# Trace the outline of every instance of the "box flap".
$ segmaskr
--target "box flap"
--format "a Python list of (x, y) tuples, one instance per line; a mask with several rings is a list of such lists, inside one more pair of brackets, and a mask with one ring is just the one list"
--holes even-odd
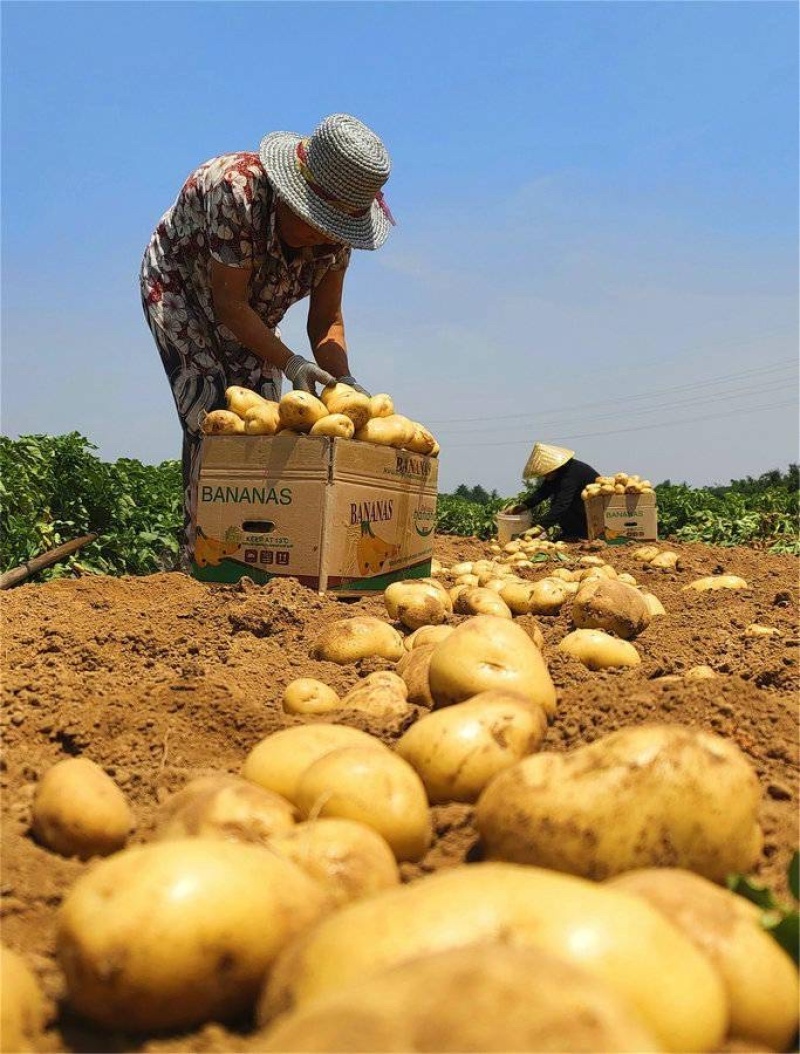
[(329, 470), (331, 440), (325, 437), (265, 436), (208, 436), (203, 438), (202, 457), (202, 471), (207, 474), (230, 476), (237, 475), (278, 479), (295, 478), (328, 478)]

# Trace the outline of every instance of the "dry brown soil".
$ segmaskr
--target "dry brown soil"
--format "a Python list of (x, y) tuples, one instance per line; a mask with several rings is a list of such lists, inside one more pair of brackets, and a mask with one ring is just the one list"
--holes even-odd
[[(34, 843), (28, 831), (30, 802), (37, 781), (54, 761), (82, 754), (101, 764), (129, 796), (138, 817), (136, 840), (145, 840), (157, 803), (192, 777), (218, 770), (237, 772), (250, 748), (264, 735), (301, 719), (284, 716), (280, 702), (285, 683), (299, 676), (317, 676), (343, 691), (365, 673), (388, 665), (375, 660), (346, 668), (310, 660), (309, 649), (320, 629), (331, 620), (361, 613), (385, 614), (380, 598), (348, 602), (320, 596), (285, 579), (259, 588), (246, 581), (235, 586), (210, 586), (175, 572), (139, 578), (89, 577), (22, 586), (4, 595), (2, 813), (2, 939), (25, 956), (52, 998), (61, 996), (61, 978), (53, 959), (54, 915), (66, 891), (87, 865), (57, 856)], [(642, 570), (625, 546), (606, 550), (617, 571), (629, 571), (654, 591), (668, 610), (636, 642), (644, 661), (635, 670), (595, 673), (554, 653), (553, 647), (570, 628), (567, 615), (542, 619), (551, 673), (559, 691), (559, 709), (545, 748), (564, 751), (626, 725), (656, 721), (677, 722), (710, 730), (736, 741), (751, 761), (764, 787), (761, 818), (766, 838), (757, 876), (785, 894), (785, 870), (798, 839), (798, 584), (796, 559), (748, 550), (669, 545), (682, 557), (678, 572)], [(88, 1028), (62, 1010), (47, 1038), (47, 1049), (73, 1051), (246, 1050), (248, 1024), (229, 1029), (214, 1024), (184, 1036), (135, 1038)], [(404, 878), (463, 863), (476, 844), (469, 806), (435, 807), (436, 842), (419, 865), (404, 865)], [(682, 593), (680, 587), (698, 576), (724, 572), (743, 576), (752, 587), (748, 592)], [(486, 546), (472, 539), (440, 538), (436, 554), (445, 563), (487, 555)], [(720, 675), (709, 681), (657, 681), (703, 662)], [(359, 724), (391, 743), (403, 728), (380, 726), (341, 713), (338, 719)], [(779, 629), (779, 637), (749, 639), (743, 631), (753, 621)], [(592, 548), (588, 543), (570, 550), (576, 557)]]

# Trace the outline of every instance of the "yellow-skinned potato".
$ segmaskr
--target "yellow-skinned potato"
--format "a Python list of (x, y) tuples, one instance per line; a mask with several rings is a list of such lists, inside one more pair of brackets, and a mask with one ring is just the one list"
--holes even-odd
[(579, 563), (585, 566), (602, 566), (606, 563), (602, 558), (592, 555), (580, 556)]
[(435, 438), (427, 428), (418, 422), (412, 422), (414, 425), (414, 432), (412, 438), (405, 445), (405, 449), (426, 456), (430, 456), (436, 444)]
[(0, 1053), (5, 1054), (26, 1054), (41, 1049), (42, 1035), (50, 1015), (50, 1008), (36, 977), (23, 958), (5, 945), (0, 945)]
[(759, 924), (760, 910), (742, 897), (689, 871), (669, 868), (654, 868), (628, 872), (608, 881), (613, 887), (642, 897), (674, 924), (709, 958), (721, 976), (727, 989), (731, 1017), (729, 1030), (732, 1038), (758, 1044), (775, 1051), (787, 1050), (798, 1029), (798, 971), (788, 954)]
[(246, 779), (281, 796), (290, 802), (295, 803), (298, 781), (305, 770), (330, 751), (346, 746), (371, 746), (376, 749), (386, 749), (381, 741), (365, 732), (346, 726), (320, 722), (280, 730), (266, 737), (254, 746), (245, 759), (241, 774)]
[(407, 687), (409, 702), (429, 709), (433, 708), (434, 702), (430, 689), (429, 678), (430, 660), (438, 642), (418, 644), (406, 653), (396, 666), (396, 671), (403, 679)]
[(451, 574), (456, 578), (464, 574), (471, 574), (473, 571), (473, 562), (466, 561), (454, 564), (451, 568)]
[(190, 837), (217, 837), (263, 844), (274, 835), (293, 829), (297, 819), (297, 811), (288, 800), (241, 777), (221, 774), (194, 779), (163, 802), (156, 815), (155, 838), (162, 841)]
[(416, 429), (416, 423), (412, 421), (407, 417), (396, 413), (384, 418), (377, 418), (373, 420), (387, 422), (394, 426), (402, 437), (401, 446), (404, 447), (413, 440)]
[(488, 579), (483, 582), (482, 587), (490, 590), (500, 595), (503, 588), (509, 584), (509, 577), (507, 576), (497, 577)]
[(455, 577), (455, 586), (466, 586), (470, 588), (478, 588), (480, 581), (478, 574), (469, 573), (465, 573)]
[(255, 391), (239, 386), (230, 386), (225, 391), (226, 409), (244, 419), (246, 412), (252, 408), (261, 406), (265, 404), (277, 406), (277, 404), (265, 398)]
[(637, 581), (634, 576), (627, 573), (624, 573), (617, 575), (617, 580), (622, 583), (628, 585), (633, 586), (637, 586)]
[(648, 592), (642, 592), (642, 597), (647, 607), (651, 617), (651, 619), (657, 616), (665, 615), (666, 611), (661, 602), (655, 595)]
[(555, 568), (553, 571), (549, 572), (548, 577), (552, 579), (559, 579), (565, 582), (570, 583), (576, 580), (574, 573), (566, 568)]
[(401, 448), (407, 440), (408, 430), (397, 422), (395, 414), (384, 417), (377, 417), (369, 419), (361, 428), (357, 429), (354, 436), (356, 440), (379, 445)]
[(668, 551), (664, 551), (659, 553), (649, 562), (649, 566), (665, 570), (676, 570), (680, 559), (676, 553)]
[(600, 880), (633, 868), (656, 866), (684, 867), (719, 883), (731, 872), (748, 873), (758, 860), (763, 839), (758, 820), (760, 789), (757, 775), (734, 742), (681, 725), (646, 725), (621, 729), (564, 755), (550, 752), (530, 756), (491, 780), (476, 805), (475, 822), (489, 857), (548, 868)]
[(631, 667), (641, 664), (641, 659), (636, 649), (630, 642), (616, 638), (601, 630), (591, 629), (577, 629), (566, 635), (558, 645), (558, 650), (581, 662), (588, 668), (592, 670), (620, 667)]
[(228, 435), (245, 433), (245, 424), (241, 417), (237, 414), (227, 410), (218, 409), (207, 413), (200, 422), (200, 427), (203, 434), (208, 435)]
[(530, 703), (525, 696), (500, 690), (490, 690), (479, 694), (468, 700), (423, 716), (408, 729), (395, 745), (396, 752), (412, 766), (421, 778), (431, 804), (453, 801), (474, 802), (492, 777), (538, 749), (547, 731), (547, 716), (544, 710)]
[(328, 386), (323, 389), (320, 398), (330, 415), (343, 415), (349, 418), (353, 424), (355, 430), (362, 428), (370, 418), (370, 397), (356, 391), (349, 386), (338, 383), (332, 386)]
[(573, 599), (571, 614), (576, 628), (597, 629), (612, 633), (626, 641), (639, 635), (649, 625), (651, 618), (648, 606), (641, 594), (634, 587), (612, 580), (599, 580), (583, 584)]
[(617, 576), (615, 571), (610, 565), (602, 564), (599, 566), (593, 566), (585, 568), (583, 570), (576, 572), (576, 580), (580, 582), (586, 582), (595, 579), (616, 579)]
[(428, 644), (436, 644), (443, 640), (452, 633), (454, 627), (446, 625), (428, 625), (421, 627), (410, 634), (404, 641), (404, 646), (407, 651), (411, 651), (418, 647)]
[(409, 629), (414, 630), (427, 625), (437, 625), (445, 622), (453, 607), (448, 592), (441, 586), (419, 581), (408, 580), (389, 584), (384, 593), (384, 600), (387, 611), (390, 617), (399, 621)]
[(339, 904), (359, 899), (399, 884), (400, 878), (397, 863), (390, 847), (383, 837), (372, 828), (355, 820), (327, 818), (302, 822), (286, 833), (272, 839), (268, 847), (279, 855), (292, 861), (328, 889), (333, 899)]
[(311, 393), (299, 390), (293, 390), (283, 395), (279, 403), (280, 424), (284, 428), (303, 433), (308, 433), (314, 424), (327, 415), (328, 411), (323, 402)]
[(341, 413), (331, 413), (320, 419), (311, 427), (310, 435), (320, 435), (334, 438), (353, 439), (355, 428), (352, 418)]
[(432, 841), (432, 824), (424, 787), (416, 772), (408, 763), (388, 749), (378, 751), (372, 748), (345, 747), (327, 754), (308, 768), (300, 778), (297, 789), (297, 803), (304, 817), (334, 817), (355, 820), (375, 829), (387, 842), (398, 860), (417, 860), (425, 854)]
[(244, 422), (244, 431), (250, 435), (276, 435), (281, 426), (279, 407), (278, 403), (265, 400), (246, 409), (242, 415)]
[(192, 838), (134, 847), (115, 854), (82, 874), (73, 885), (57, 914), (57, 957), (66, 981), (69, 1006), (81, 1016), (113, 1030), (138, 1031), (190, 1028), (209, 1020), (223, 1020), (244, 1014), (255, 1000), (268, 968), (284, 945), (332, 906), (326, 890), (294, 864), (261, 846), (212, 839)]
[(288, 684), (285, 689), (282, 702), (283, 709), (286, 713), (305, 715), (325, 713), (340, 707), (341, 701), (336, 691), (324, 682), (313, 678), (298, 678)]
[(372, 616), (356, 616), (352, 618), (336, 621), (323, 630), (313, 645), (310, 657), (343, 665), (370, 657), (379, 657), (396, 662), (404, 653), (403, 638), (390, 624)]
[(558, 614), (566, 599), (570, 595), (572, 583), (568, 583), (560, 579), (544, 578), (532, 584), (528, 612), (537, 615), (554, 615)]
[(492, 590), (477, 585), (460, 594), (454, 605), (454, 611), (459, 614), (478, 615), (486, 615), (508, 619), (513, 617), (510, 609), (503, 599), (501, 595)]
[(347, 710), (356, 710), (378, 717), (388, 718), (405, 716), (412, 712), (407, 701), (408, 690), (402, 677), (391, 671), (379, 671), (368, 675), (342, 697), (340, 708)]
[(390, 395), (383, 393), (378, 393), (370, 398), (370, 418), (393, 416), (395, 411), (393, 401)]
[(425, 1044), (425, 1038), (435, 1036), (435, 1050), (444, 1054), (461, 1054), (465, 1051), (505, 1054), (510, 1051), (565, 1051), (595, 1054), (599, 1051), (636, 1054), (662, 1049), (653, 1034), (646, 1029), (631, 1007), (599, 980), (558, 956), (533, 948), (496, 943), (448, 949), (398, 964), (356, 986), (325, 995), (281, 1019), (274, 1028), (254, 1036), (247, 1050), (269, 1052), (346, 1052), (361, 1051), (406, 1052), (434, 1048)]
[(690, 668), (685, 672), (684, 677), (689, 680), (700, 680), (713, 679), (719, 675), (709, 666), (705, 664), (701, 664)]
[(453, 947), (513, 941), (515, 947), (534, 947), (561, 957), (604, 982), (628, 1004), (666, 1050), (680, 1052), (717, 1050), (724, 1037), (727, 1023), (727, 1002), (723, 984), (714, 968), (684, 935), (641, 898), (590, 882), (540, 869), (506, 864), (482, 863), (448, 869), (348, 906), (326, 918), (291, 946), (274, 966), (259, 1005), (259, 1019), (264, 1022), (293, 1007), (311, 1006), (318, 998), (368, 981), (384, 969)]
[(645, 545), (633, 550), (632, 555), (634, 559), (641, 561), (645, 563), (650, 563), (661, 551), (658, 546), (650, 545)]
[(748, 584), (742, 577), (731, 575), (718, 575), (714, 576), (709, 576), (698, 579), (682, 587), (682, 592), (701, 592), (723, 590), (741, 590), (750, 588)]
[(48, 769), (36, 788), (32, 804), (31, 829), (36, 841), (60, 855), (86, 860), (94, 856), (104, 856), (122, 849), (135, 825), (134, 816), (124, 794), (99, 765), (87, 758), (75, 757), (58, 762)]
[(556, 692), (541, 653), (525, 631), (507, 619), (489, 615), (477, 615), (457, 627), (452, 634), (436, 646), (430, 658), (429, 675), (430, 691), (438, 707), (461, 702), (487, 689), (500, 689), (520, 692), (550, 715), (555, 714)]
[(780, 636), (782, 631), (774, 627), (770, 627), (755, 623), (751, 623), (745, 629), (744, 636), (754, 638)]
[(509, 579), (499, 589), (500, 596), (514, 615), (530, 614), (531, 606), (533, 602), (532, 595), (537, 584), (518, 579)]

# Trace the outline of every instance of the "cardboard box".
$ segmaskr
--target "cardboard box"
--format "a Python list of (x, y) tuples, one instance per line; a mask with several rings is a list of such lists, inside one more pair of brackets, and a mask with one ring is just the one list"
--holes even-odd
[(610, 544), (621, 544), (632, 540), (641, 541), (657, 540), (657, 506), (655, 494), (621, 494), (619, 495), (599, 495), (585, 499), (589, 540), (601, 538)]
[(401, 450), (354, 441), (322, 437), (204, 436), (198, 492), (194, 573), (202, 581), (233, 582), (246, 575), (261, 584), (276, 576), (290, 576), (313, 588), (354, 597), (383, 591), (392, 580), (430, 575), (436, 513), (438, 461)]

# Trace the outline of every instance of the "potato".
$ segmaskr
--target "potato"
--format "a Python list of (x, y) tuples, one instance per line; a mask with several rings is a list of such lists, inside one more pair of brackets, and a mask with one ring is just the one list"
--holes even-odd
[[(473, 562), (460, 562), (451, 566), (451, 574), (456, 578), (461, 575), (466, 574), (471, 574), (473, 571)], [(487, 570), (489, 568), (483, 568), (483, 570)]]
[(743, 578), (732, 575), (714, 575), (700, 578), (682, 587), (683, 592), (693, 591), (697, 592), (714, 591), (723, 589), (734, 590), (740, 590), (749, 589), (749, 585)]
[(612, 580), (599, 580), (581, 586), (573, 600), (571, 612), (575, 626), (584, 629), (600, 629), (627, 640), (638, 636), (650, 623), (651, 617), (648, 607), (641, 595), (634, 587)]
[(42, 1034), (51, 1015), (51, 1010), (35, 975), (21, 956), (4, 945), (0, 944), (0, 1053), (5, 1054), (24, 1054), (41, 1049)]
[(641, 596), (647, 606), (651, 619), (658, 616), (667, 614), (661, 602), (655, 595), (648, 592), (642, 592)]
[(427, 428), (418, 422), (412, 422), (414, 425), (414, 431), (411, 440), (406, 443), (404, 448), (412, 452), (426, 456), (430, 456), (436, 444), (435, 438)]
[(591, 629), (577, 629), (566, 635), (557, 646), (557, 650), (583, 663), (588, 669), (595, 670), (618, 667), (631, 667), (641, 664), (641, 659), (635, 647), (629, 642), (616, 638), (601, 630)]
[(345, 694), (341, 701), (341, 708), (361, 711), (376, 717), (388, 718), (405, 716), (413, 712), (407, 701), (408, 690), (402, 677), (395, 673), (387, 671), (378, 671), (367, 676)]
[(537, 583), (533, 583), (520, 579), (508, 579), (500, 588), (500, 596), (514, 615), (528, 614), (534, 601), (534, 596), (538, 594), (536, 590)]
[(341, 665), (355, 662), (361, 659), (372, 657), (379, 657), (395, 662), (404, 654), (403, 638), (392, 626), (380, 619), (370, 616), (356, 616), (348, 619), (337, 620), (321, 632), (311, 650), (311, 658), (334, 662)]
[(384, 602), (389, 616), (399, 621), (409, 629), (415, 630), (425, 625), (438, 625), (444, 622), (454, 608), (448, 592), (439, 585), (412, 580), (391, 583), (384, 592)]
[(610, 565), (602, 564), (599, 566), (592, 566), (576, 572), (577, 580), (583, 583), (596, 579), (617, 579), (616, 571)]
[[(347, 906), (323, 920), (289, 947), (273, 968), (259, 1004), (259, 1021), (264, 1022), (289, 1009), (315, 1005), (329, 994), (365, 984), (380, 971), (432, 953), (461, 946), (483, 947), (498, 942), (539, 949), (567, 960), (610, 986), (666, 1049), (679, 1052), (717, 1050), (725, 1034), (728, 1010), (723, 985), (715, 969), (684, 935), (641, 898), (594, 883), (540, 869), (488, 862), (447, 869)], [(438, 1049), (435, 1039), (427, 1049)]]
[(719, 675), (709, 666), (704, 664), (692, 667), (685, 672), (684, 677), (689, 680), (700, 680), (713, 679)]
[(372, 443), (400, 448), (404, 447), (414, 437), (414, 425), (409, 419), (397, 414), (387, 416), (371, 418), (360, 428), (356, 430), (355, 439)]
[(272, 839), (269, 843), (270, 850), (290, 860), (326, 888), (337, 904), (359, 899), (398, 884), (400, 879), (397, 863), (390, 847), (383, 837), (371, 827), (353, 820), (328, 818), (302, 822), (289, 831)]
[(509, 620), (490, 615), (478, 615), (457, 627), (452, 634), (436, 646), (430, 658), (429, 675), (430, 691), (437, 707), (465, 701), (480, 692), (494, 688), (520, 692), (532, 702), (542, 707), (549, 716), (555, 713), (556, 693), (546, 665), (539, 650), (525, 631)]
[(369, 409), (371, 418), (394, 416), (394, 405), (391, 396), (385, 393), (380, 393), (370, 397), (370, 405)]
[(454, 627), (447, 625), (426, 625), (419, 628), (406, 637), (404, 641), (404, 647), (409, 651), (426, 644), (434, 644), (438, 643), (453, 632)]
[(602, 558), (592, 555), (587, 555), (579, 558), (579, 563), (585, 566), (602, 566), (606, 563)]
[(711, 961), (721, 976), (727, 990), (730, 1013), (729, 1034), (736, 1039), (762, 1044), (770, 1050), (787, 1050), (798, 1029), (797, 970), (787, 953), (760, 925), (758, 908), (738, 895), (686, 870), (659, 868), (630, 871), (609, 881), (613, 887), (642, 897), (682, 931)]
[(677, 569), (679, 561), (678, 555), (673, 552), (666, 551), (658, 553), (647, 565), (664, 570), (673, 570)]
[(554, 615), (558, 614), (566, 599), (570, 594), (570, 584), (558, 579), (544, 578), (532, 584), (528, 611), (533, 614), (540, 615)]
[(549, 868), (599, 880), (632, 868), (655, 866), (683, 867), (722, 883), (729, 872), (749, 872), (759, 858), (762, 836), (758, 821), (760, 790), (758, 778), (742, 752), (728, 739), (679, 725), (645, 725), (617, 731), (566, 754), (542, 753), (527, 758), (492, 779), (476, 804), (475, 823), (489, 857)]
[(420, 776), (432, 805), (450, 801), (474, 802), (488, 781), (496, 774), (539, 748), (547, 731), (547, 715), (542, 708), (531, 704), (526, 696), (501, 690), (488, 690), (468, 700), (424, 716), (414, 723), (395, 744), (395, 751), (410, 764)]
[(323, 402), (311, 393), (299, 390), (293, 390), (283, 395), (279, 403), (280, 423), (282, 427), (301, 433), (308, 433), (313, 425), (329, 413)]
[(401, 963), (376, 974), (359, 985), (332, 992), (280, 1019), (271, 1030), (255, 1035), (247, 1048), (254, 1051), (381, 1052), (437, 1051), (450, 1052), (568, 1051), (594, 1054), (598, 1051), (630, 1052), (636, 1054), (661, 1048), (629, 1006), (609, 987), (561, 957), (533, 948), (494, 943), (448, 949)]
[(332, 906), (325, 889), (289, 860), (283, 859), (263, 847), (214, 839), (191, 838), (130, 848), (105, 859), (79, 877), (67, 895), (56, 917), (57, 957), (66, 981), (68, 1002), (76, 1013), (115, 1032), (189, 1028), (210, 1020), (223, 1020), (241, 1015), (252, 1006), (268, 969), (282, 947)]
[(480, 580), (478, 574), (463, 574), (455, 577), (455, 586), (467, 586), (471, 588), (478, 588)]
[(650, 545), (645, 545), (633, 550), (631, 554), (634, 559), (647, 563), (653, 560), (661, 551), (658, 546)]
[(230, 411), (219, 409), (206, 413), (200, 422), (201, 432), (206, 435), (241, 434), (245, 433), (245, 424), (241, 417)]
[(155, 839), (162, 840), (191, 837), (216, 837), (263, 844), (272, 836), (293, 829), (297, 819), (297, 811), (288, 800), (241, 777), (221, 774), (194, 779), (163, 802), (156, 815)]
[(324, 388), (321, 394), (321, 399), (330, 415), (345, 416), (352, 422), (354, 431), (363, 427), (370, 418), (370, 397), (344, 385), (338, 384), (330, 388)]
[(455, 612), (460, 614), (485, 615), (511, 619), (512, 615), (511, 611), (500, 595), (491, 590), (477, 586), (469, 589), (459, 595), (453, 606)]
[(387, 749), (379, 750), (354, 746), (341, 748), (327, 754), (308, 768), (298, 782), (296, 797), (298, 806), (305, 817), (335, 817), (359, 821), (376, 830), (387, 842), (398, 860), (417, 860), (424, 855), (432, 842), (432, 825), (424, 786), (414, 770), (407, 762)]
[(408, 701), (413, 704), (430, 709), (434, 707), (434, 700), (430, 690), (429, 675), (430, 660), (437, 644), (432, 643), (417, 645), (399, 661), (396, 667), (396, 671), (403, 679), (408, 689)]
[(275, 435), (280, 428), (280, 413), (278, 403), (264, 400), (260, 403), (252, 406), (244, 412), (243, 416), (245, 433), (252, 435)]
[(289, 683), (285, 688), (282, 703), (283, 710), (288, 713), (305, 715), (325, 713), (340, 707), (341, 701), (336, 691), (324, 682), (313, 678), (298, 678)]
[(627, 573), (622, 573), (617, 575), (617, 581), (627, 585), (633, 586), (637, 586), (637, 581), (634, 576)]
[(296, 800), (297, 785), (302, 773), (316, 761), (331, 751), (346, 746), (371, 746), (375, 749), (386, 750), (381, 741), (365, 732), (347, 726), (324, 723), (315, 723), (284, 729), (267, 736), (253, 747), (245, 760), (241, 774), (246, 779), (279, 795), (294, 804)]
[(573, 572), (565, 568), (556, 568), (547, 574), (549, 579), (558, 579), (569, 583), (575, 581), (575, 577)]
[(334, 438), (353, 439), (355, 428), (352, 418), (341, 413), (329, 413), (326, 417), (320, 418), (310, 429), (310, 435), (321, 435)]
[(744, 632), (744, 636), (753, 638), (760, 637), (765, 637), (780, 636), (781, 632), (779, 629), (755, 623), (751, 623), (746, 628)]
[(45, 774), (37, 786), (33, 798), (31, 816), (31, 830), (36, 840), (49, 849), (63, 856), (86, 860), (94, 856), (104, 856), (123, 848), (135, 824), (134, 816), (124, 794), (99, 765), (85, 757), (74, 757), (57, 762)]
[(254, 391), (240, 386), (230, 386), (225, 391), (226, 406), (229, 411), (244, 419), (247, 411), (254, 407), (262, 407), (266, 404), (277, 406), (277, 403), (273, 403)]

